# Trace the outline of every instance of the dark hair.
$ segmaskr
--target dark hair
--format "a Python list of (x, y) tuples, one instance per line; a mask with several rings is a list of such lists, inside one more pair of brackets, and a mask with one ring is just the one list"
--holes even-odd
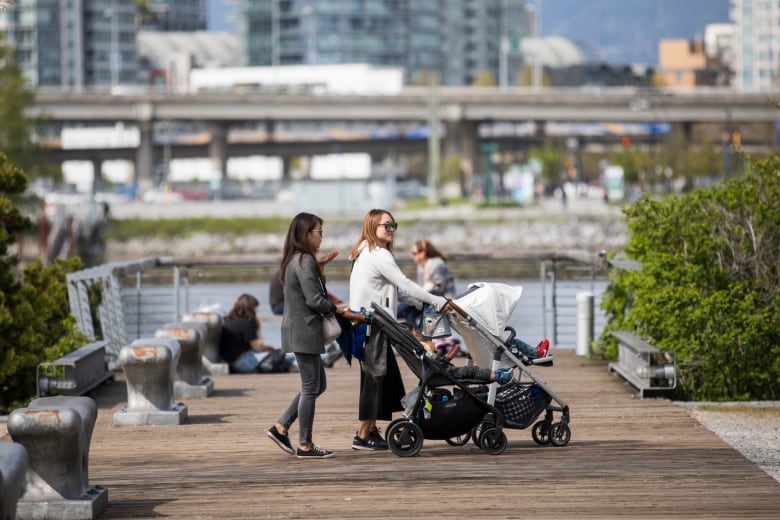
[(247, 319), (252, 324), (255, 329), (259, 329), (259, 321), (256, 314), (256, 310), (259, 305), (259, 301), (254, 296), (245, 293), (239, 296), (233, 307), (224, 318), (225, 321), (241, 318)]
[(323, 220), (314, 214), (302, 212), (296, 215), (291, 222), (283, 246), (283, 255), (280, 267), (280, 279), (284, 284), (286, 268), (294, 254), (299, 252), (303, 254), (308, 254), (314, 258), (320, 278), (325, 281), (324, 273), (321, 265), (316, 260), (316, 255), (317, 251), (312, 245), (308, 237), (313, 230), (323, 225)]

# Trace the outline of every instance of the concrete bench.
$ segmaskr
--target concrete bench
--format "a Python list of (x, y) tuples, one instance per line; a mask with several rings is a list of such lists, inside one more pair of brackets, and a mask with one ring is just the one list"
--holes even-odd
[(174, 394), (176, 398), (207, 397), (213, 394), (214, 388), (214, 382), (209, 378), (204, 378), (201, 361), (207, 330), (205, 323), (193, 322), (186, 323), (174, 323), (168, 324), (155, 332), (155, 337), (163, 339), (174, 339), (178, 341), (181, 348), (181, 356), (176, 371), (176, 380), (174, 386)]
[(176, 366), (181, 354), (179, 342), (173, 339), (155, 338), (142, 338), (121, 349), (118, 358), (124, 372), (127, 386), (128, 405), (114, 413), (114, 426), (135, 425), (179, 425), (187, 418), (187, 407), (182, 403), (175, 403), (173, 387), (176, 376)]
[(630, 331), (611, 331), (610, 334), (618, 340), (618, 361), (609, 363), (608, 370), (618, 374), (627, 382), (637, 389), (641, 398), (651, 395), (667, 392), (676, 388), (676, 359), (674, 354), (661, 351), (657, 348)]
[(204, 323), (206, 326), (206, 335), (202, 358), (201, 359), (204, 372), (210, 375), (225, 375), (229, 374), (229, 364), (222, 359), (219, 352), (219, 348), (222, 325), (222, 316), (216, 313), (204, 312), (195, 312), (186, 314), (182, 318), (182, 323)]
[(29, 466), (29, 459), (25, 448), (20, 444), (12, 442), (0, 442), (0, 520), (11, 520), (16, 518), (17, 503), (22, 494), (25, 476)]
[(106, 357), (106, 349), (107, 341), (97, 341), (84, 346), (52, 362), (38, 364), (37, 370), (37, 397), (43, 397), (55, 393), (59, 395), (83, 395), (109, 379), (113, 378), (113, 374), (108, 368)]
[(89, 448), (97, 416), (97, 406), (93, 398), (78, 396), (54, 396), (35, 399), (25, 408), (14, 410), (8, 418), (8, 431), (12, 439), (24, 447), (29, 457), (29, 466), (26, 473), (23, 493), (17, 504), (16, 514), (19, 519), (56, 518), (70, 519), (83, 518), (92, 519), (106, 509), (108, 504), (108, 491), (100, 486), (89, 486), (88, 477)]

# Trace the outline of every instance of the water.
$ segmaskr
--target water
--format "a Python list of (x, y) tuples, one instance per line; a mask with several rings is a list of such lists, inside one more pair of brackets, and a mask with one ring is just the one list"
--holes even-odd
[[(240, 294), (249, 293), (255, 296), (260, 302), (259, 313), (264, 341), (270, 345), (281, 346), (280, 335), (281, 317), (272, 315), (268, 302), (268, 282), (251, 283), (201, 284), (191, 284), (189, 290), (189, 301), (185, 302), (186, 312), (209, 308), (225, 314)], [(552, 291), (549, 284), (543, 284), (538, 280), (484, 280), (484, 281), (523, 286), (523, 293), (508, 323), (517, 333), (517, 337), (534, 345), (544, 338), (554, 339), (555, 335), (553, 326)], [(573, 349), (576, 345), (576, 294), (583, 292), (592, 292), (594, 296), (594, 332), (597, 337), (603, 329), (606, 320), (599, 307), (603, 291), (607, 284), (606, 280), (574, 280), (559, 283), (556, 298), (558, 322), (556, 348)], [(347, 302), (349, 292), (348, 281), (332, 281), (328, 283), (328, 291)], [(458, 292), (466, 289), (468, 283), (458, 283)]]

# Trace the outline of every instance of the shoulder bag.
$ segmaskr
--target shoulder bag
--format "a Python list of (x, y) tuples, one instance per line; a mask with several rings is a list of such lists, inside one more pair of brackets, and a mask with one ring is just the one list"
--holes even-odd
[[(341, 335), (342, 331), (341, 327), (334, 313), (327, 316), (323, 316), (322, 319), (323, 335), (324, 345), (328, 345), (337, 339)], [(328, 294), (325, 285), (320, 278), (320, 282), (323, 294), (326, 298)]]

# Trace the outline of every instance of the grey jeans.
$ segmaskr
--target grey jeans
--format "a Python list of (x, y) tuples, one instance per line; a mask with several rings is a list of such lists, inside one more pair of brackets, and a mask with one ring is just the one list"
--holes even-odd
[(295, 353), (301, 382), (301, 390), (293, 399), (288, 407), (277, 421), (287, 429), (299, 418), (299, 444), (312, 444), (312, 434), (316, 400), (318, 396), (326, 391), (326, 375), (320, 354), (312, 354)]

